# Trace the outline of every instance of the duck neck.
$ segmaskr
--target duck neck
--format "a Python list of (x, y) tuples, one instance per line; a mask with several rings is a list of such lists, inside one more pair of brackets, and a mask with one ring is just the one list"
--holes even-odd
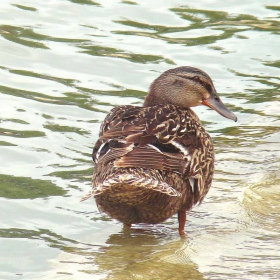
[(155, 105), (163, 104), (161, 105), (169, 104), (168, 100), (166, 100), (166, 96), (165, 91), (162, 91), (162, 94), (158, 94), (156, 93), (160, 90), (158, 89), (156, 89), (155, 84), (154, 82), (151, 86), (147, 96), (146, 97), (144, 101), (144, 102), (143, 106), (146, 107), (157, 106)]
[(144, 102), (143, 106), (145, 107), (149, 107), (154, 106), (159, 104), (163, 104), (161, 102), (157, 102), (156, 97), (155, 99), (154, 95), (149, 92), (149, 93), (146, 97), (144, 101)]

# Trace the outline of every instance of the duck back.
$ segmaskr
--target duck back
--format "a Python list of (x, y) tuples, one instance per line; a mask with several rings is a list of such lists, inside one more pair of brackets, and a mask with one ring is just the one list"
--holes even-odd
[(195, 113), (190, 109), (184, 109), (178, 106), (170, 105), (159, 105), (148, 107), (122, 106), (114, 108), (106, 117), (101, 127), (99, 137), (92, 154), (95, 165), (92, 183), (93, 187), (91, 195), (94, 196), (99, 210), (126, 224), (141, 223), (158, 223), (162, 222), (181, 210), (190, 210), (195, 203), (200, 203), (207, 193), (211, 185), (213, 175), (214, 159), (213, 145), (210, 136), (204, 129)]

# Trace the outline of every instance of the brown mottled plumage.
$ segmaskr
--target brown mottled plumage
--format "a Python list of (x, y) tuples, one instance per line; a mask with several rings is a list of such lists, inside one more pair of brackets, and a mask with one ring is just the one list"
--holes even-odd
[(225, 117), (236, 120), (235, 115), (228, 110), (218, 97), (211, 79), (204, 71), (191, 67), (179, 67), (165, 72), (153, 82), (144, 103), (144, 107), (130, 106), (120, 106), (113, 109), (107, 116), (101, 126), (99, 138), (94, 148), (92, 156), (95, 163), (95, 168), (92, 181), (92, 192), (84, 199), (94, 196), (99, 210), (128, 225), (136, 223), (161, 223), (178, 212), (179, 226), (179, 233), (184, 235), (184, 227), (186, 219), (186, 211), (190, 210), (196, 203), (201, 203), (210, 188), (213, 176), (214, 162), (214, 152), (212, 140), (201, 124), (198, 117), (189, 107), (203, 104), (215, 110)]

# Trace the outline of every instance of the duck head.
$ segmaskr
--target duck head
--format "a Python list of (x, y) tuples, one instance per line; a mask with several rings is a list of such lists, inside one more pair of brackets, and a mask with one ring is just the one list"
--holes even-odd
[(168, 70), (161, 75), (151, 84), (149, 92), (144, 102), (144, 106), (153, 106), (161, 104), (171, 104), (187, 108), (202, 105), (207, 106), (216, 111), (221, 115), (231, 120), (237, 121), (237, 117), (225, 106), (218, 95), (211, 79), (208, 74), (201, 70), (193, 67), (184, 66)]

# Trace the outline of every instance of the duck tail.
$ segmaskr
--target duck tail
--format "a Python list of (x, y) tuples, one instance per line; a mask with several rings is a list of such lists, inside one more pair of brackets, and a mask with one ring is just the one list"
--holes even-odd
[(92, 198), (92, 191), (89, 192), (89, 193), (84, 196), (80, 199), (80, 202), (82, 202), (90, 198), (91, 196)]
[(96, 196), (101, 194), (107, 191), (113, 190), (116, 186), (118, 188), (122, 186), (124, 189), (128, 188), (132, 190), (137, 188), (148, 189), (152, 191), (159, 192), (165, 194), (169, 196), (174, 196), (180, 197), (182, 194), (174, 188), (165, 182), (154, 178), (137, 176), (137, 174), (125, 173), (127, 174), (119, 174), (116, 176), (111, 176), (106, 178), (103, 182), (96, 185), (92, 188), (91, 196)]

